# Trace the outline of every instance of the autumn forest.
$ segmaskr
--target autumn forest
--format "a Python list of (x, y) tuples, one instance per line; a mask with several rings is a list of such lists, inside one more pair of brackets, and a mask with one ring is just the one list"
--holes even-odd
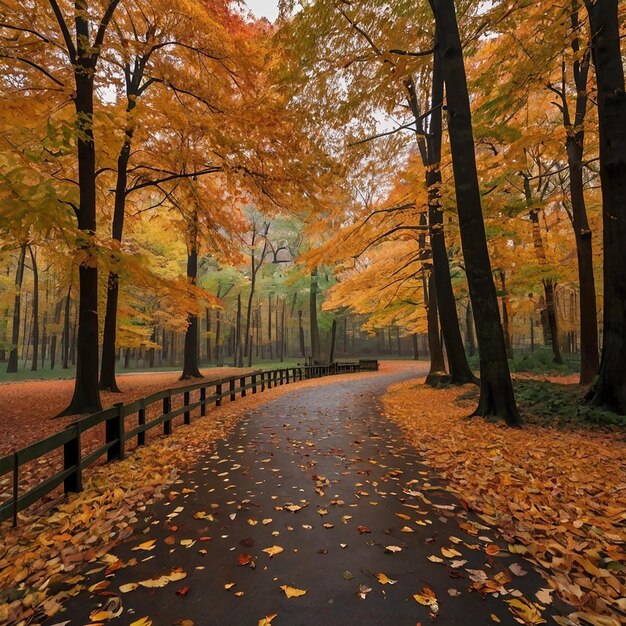
[[(363, 624), (389, 623), (386, 592), (398, 600), (397, 623), (618, 625), (626, 620), (626, 94), (624, 80), (626, 5), (618, 0), (281, 0), (270, 12), (232, 0), (0, 0), (0, 623), (352, 624), (353, 608), (371, 602)], [(299, 527), (352, 597), (330, 611), (323, 580), (299, 580), (297, 563), (279, 574), (282, 594), (275, 605), (243, 596), (247, 578), (263, 560), (296, 558)], [(240, 559), (219, 571), (182, 560), (134, 581), (135, 558), (163, 545), (173, 553), (218, 559), (231, 532)], [(152, 587), (179, 586), (177, 601), (203, 586), (229, 596), (202, 618), (183, 605), (171, 615)], [(292, 478), (278, 456), (309, 472), (307, 500), (290, 500), (277, 484), (257, 495), (265, 455), (277, 462), (272, 481)], [(383, 550), (362, 563), (343, 563), (354, 539)], [(425, 569), (421, 578), (394, 580), (393, 563), (420, 561)], [(392, 521), (362, 513), (367, 497), (393, 498), (376, 507), (381, 515), (390, 506)], [(151, 534), (144, 542), (132, 535), (139, 506)], [(358, 523), (336, 554), (324, 541)], [(231, 498), (214, 475), (248, 488)], [(426, 572), (448, 568), (449, 588)], [(278, 526), (277, 516), (293, 515), (294, 526)], [(254, 541), (276, 543), (256, 556)], [(90, 532), (87, 527), (95, 514), (105, 526)], [(59, 473), (46, 483), (44, 463)], [(157, 423), (162, 435), (147, 435)]]

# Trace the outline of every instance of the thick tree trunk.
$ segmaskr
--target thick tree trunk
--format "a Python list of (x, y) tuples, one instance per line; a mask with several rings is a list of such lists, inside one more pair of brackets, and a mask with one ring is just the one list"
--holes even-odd
[(32, 343), (33, 347), (31, 371), (37, 371), (38, 367), (39, 349), (39, 276), (37, 262), (31, 246), (29, 246), (29, 251), (32, 265), (33, 281), (33, 306), (32, 315), (33, 319), (32, 328)]
[(433, 68), (430, 127), (427, 143), (426, 183), (428, 191), (429, 231), (438, 308), (441, 329), (444, 339), (451, 383), (460, 385), (478, 382), (467, 361), (460, 329), (455, 297), (453, 291), (445, 237), (441, 191), (442, 178), (440, 169), (442, 134), (442, 118), (444, 83), (443, 66), (440, 50), (435, 50)]
[(620, 414), (626, 414), (626, 275), (626, 98), (618, 16), (618, 0), (605, 0), (599, 1), (585, 0), (590, 20), (592, 36), (592, 55), (596, 73), (600, 147), (600, 173), (602, 185), (604, 250), (604, 326), (602, 355), (597, 383), (590, 393), (589, 400), (592, 405), (605, 407)]
[[(188, 324), (184, 340), (183, 370), (180, 379), (201, 378), (203, 377), (199, 369), (199, 339), (198, 316), (192, 312), (188, 312)], [(192, 285), (196, 285), (198, 265), (197, 242), (197, 213), (192, 218), (190, 237), (190, 244), (187, 262), (187, 276), (188, 282)]]
[(7, 367), (7, 373), (16, 373), (18, 370), (18, 351), (20, 328), (21, 302), (21, 290), (23, 279), (27, 244), (22, 244), (20, 248), (20, 253), (18, 259), (15, 282), (15, 290), (12, 331), (12, 347), (10, 351)]
[[(599, 368), (598, 341), (598, 327), (595, 282), (593, 265), (592, 234), (588, 220), (585, 202), (583, 179), (583, 163), (585, 132), (584, 125), (588, 103), (588, 78), (590, 66), (590, 50), (580, 54), (580, 37), (579, 0), (573, 0), (571, 14), (572, 38), (571, 47), (575, 56), (572, 69), (576, 91), (574, 119), (570, 119), (569, 107), (562, 107), (564, 125), (567, 132), (566, 147), (568, 161), (570, 198), (572, 210), (572, 223), (575, 236), (578, 263), (580, 328), (580, 384), (591, 384)], [(562, 90), (567, 87), (563, 83)]]
[(79, 42), (77, 67), (75, 71), (75, 99), (76, 119), (80, 130), (77, 139), (79, 195), (78, 225), (82, 238), (78, 245), (84, 258), (79, 267), (79, 290), (77, 358), (74, 391), (71, 401), (61, 415), (67, 415), (96, 412), (102, 409), (98, 386), (99, 355), (98, 350), (98, 278), (97, 257), (93, 238), (96, 231), (96, 155), (93, 130), (93, 69), (90, 55), (84, 48), (89, 45), (89, 32), (85, 6), (77, 11), (76, 26), (77, 38)]
[(318, 284), (317, 280), (318, 274), (317, 266), (311, 272), (310, 295), (310, 325), (311, 347), (311, 352), (313, 363), (318, 364), (321, 362), (321, 353), (319, 331), (317, 316), (317, 298)]
[(592, 234), (587, 217), (584, 195), (582, 170), (583, 142), (582, 132), (575, 137), (568, 137), (567, 145), (573, 225), (575, 234), (578, 264), (580, 321), (580, 353), (581, 359), (579, 384), (591, 384), (599, 368), (598, 341), (598, 328), (595, 281), (593, 265)]
[(453, 0), (433, 0), (433, 4), (441, 46), (447, 100), (448, 126), (453, 164), (461, 240), (471, 299), (476, 318), (478, 344), (480, 355), (480, 399), (475, 414), (484, 416), (495, 415), (505, 419), (509, 425), (520, 425), (521, 419), (515, 401), (508, 364), (496, 292), (492, 274), (482, 213), (480, 192), (477, 174), (469, 97), (460, 38)]

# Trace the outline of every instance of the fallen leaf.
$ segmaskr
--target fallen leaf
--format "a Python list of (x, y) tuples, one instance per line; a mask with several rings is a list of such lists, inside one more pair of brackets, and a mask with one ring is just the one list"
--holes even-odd
[(397, 581), (398, 580), (393, 580), (387, 577), (387, 575), (383, 573), (376, 573), (375, 576), (379, 582), (381, 584), (386, 585), (384, 584), (389, 584), (394, 585)]
[(287, 598), (298, 597), (305, 595), (307, 592), (307, 590), (303, 590), (292, 587), (285, 585), (279, 586), (284, 592)]
[(268, 548), (261, 550), (264, 552), (268, 554), (270, 558), (271, 558), (276, 555), (281, 553), (284, 549), (280, 546), (275, 545)]
[(258, 621), (258, 626), (269, 626), (274, 618), (277, 617), (277, 614), (272, 614), (263, 618)]

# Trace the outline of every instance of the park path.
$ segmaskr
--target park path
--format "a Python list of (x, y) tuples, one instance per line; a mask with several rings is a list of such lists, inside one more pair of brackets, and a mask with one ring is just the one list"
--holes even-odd
[[(293, 391), (250, 412), (224, 441), (196, 467), (184, 474), (166, 498), (137, 515), (141, 520), (134, 535), (93, 567), (88, 585), (101, 585), (68, 601), (66, 612), (56, 615), (51, 623), (86, 624), (123, 612), (108, 623), (126, 625), (147, 616), (154, 625), (257, 625), (262, 618), (276, 614), (271, 626), (331, 625), (335, 626), (387, 624), (413, 626), (417, 624), (460, 625), (517, 624), (507, 602), (519, 593), (537, 603), (535, 592), (547, 585), (529, 563), (508, 554), (505, 541), (479, 523), (404, 441), (400, 431), (382, 416), (378, 398), (391, 383), (414, 376), (420, 370), (408, 369)], [(306, 595), (288, 598), (280, 586), (306, 590)], [(382, 584), (381, 573), (396, 583)], [(276, 546), (274, 556), (264, 550)]]

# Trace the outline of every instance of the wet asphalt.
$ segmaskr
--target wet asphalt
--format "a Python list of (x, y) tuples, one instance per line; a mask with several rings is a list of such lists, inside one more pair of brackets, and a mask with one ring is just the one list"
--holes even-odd
[[(418, 367), (332, 382), (318, 388), (299, 388), (248, 413), (231, 434), (171, 488), (168, 497), (143, 511), (135, 533), (102, 561), (91, 565), (88, 586), (108, 580), (106, 590), (80, 593), (49, 624), (81, 625), (99, 623), (127, 625), (148, 616), (153, 625), (258, 625), (261, 619), (274, 615), (272, 626), (468, 625), (519, 624), (507, 603), (520, 595), (538, 604), (535, 592), (549, 585), (529, 563), (507, 551), (507, 543), (464, 507), (403, 437), (400, 429), (383, 417), (380, 398), (390, 384), (424, 373)], [(558, 612), (556, 604), (540, 612), (548, 624)], [(281, 585), (307, 592), (288, 599)], [(273, 556), (263, 550), (283, 548)]]

